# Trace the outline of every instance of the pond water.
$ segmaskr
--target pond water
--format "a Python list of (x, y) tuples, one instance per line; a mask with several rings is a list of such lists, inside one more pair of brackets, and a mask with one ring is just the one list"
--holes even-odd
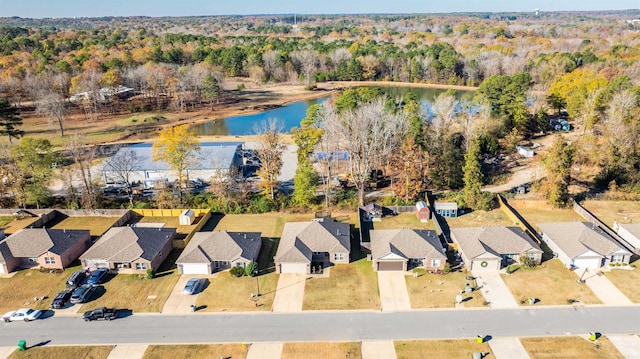
[[(193, 126), (192, 129), (194, 129), (198, 135), (250, 135), (257, 134), (259, 130), (268, 120), (275, 119), (282, 128), (282, 132), (290, 132), (293, 127), (299, 126), (301, 119), (305, 117), (307, 109), (312, 105), (325, 102), (330, 96), (321, 98), (296, 102), (277, 108), (250, 115), (234, 116)], [(418, 97), (426, 112), (430, 114), (430, 108), (435, 98), (446, 90), (427, 88), (391, 87), (379, 87), (392, 98), (399, 98), (410, 92), (415, 93)], [(461, 98), (474, 93), (469, 91), (456, 91), (456, 97)]]

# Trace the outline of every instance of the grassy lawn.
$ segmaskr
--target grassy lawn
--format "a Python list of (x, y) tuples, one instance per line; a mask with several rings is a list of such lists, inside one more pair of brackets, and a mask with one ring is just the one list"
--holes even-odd
[(588, 200), (583, 203), (584, 207), (596, 216), (607, 225), (611, 227), (615, 221), (622, 223), (640, 223), (640, 202), (636, 201), (615, 201), (593, 200)]
[(0, 229), (2, 229), (6, 228), (9, 223), (14, 220), (14, 217), (12, 216), (0, 216)]
[(300, 358), (311, 359), (315, 358), (322, 359), (354, 358), (355, 359), (361, 358), (361, 346), (360, 342), (351, 342), (337, 343), (333, 342), (329, 343), (325, 342), (312, 342), (310, 343), (284, 343), (281, 358), (284, 359), (295, 359)]
[[(63, 358), (106, 359), (114, 347), (112, 346), (44, 346), (42, 347), (30, 348), (25, 351), (14, 351), (7, 359), (40, 359)], [(27, 342), (27, 346), (35, 344)]]
[(523, 305), (528, 305), (526, 301), (529, 297), (539, 298), (540, 302), (539, 305), (558, 305), (569, 304), (568, 299), (577, 300), (585, 304), (600, 304), (601, 302), (589, 288), (588, 286), (576, 283), (578, 277), (564, 266), (559, 259), (552, 259), (535, 268), (521, 268), (517, 270), (511, 275), (502, 275), (503, 280), (513, 295), (516, 301)]
[(180, 277), (175, 266), (175, 261), (179, 255), (179, 251), (173, 250), (169, 256), (158, 270), (155, 278), (151, 279), (147, 279), (145, 274), (122, 274), (112, 275), (109, 281), (103, 284), (105, 290), (98, 292), (102, 294), (82, 306), (78, 312), (81, 312), (102, 306), (131, 309), (134, 312), (160, 312), (166, 300)]
[(330, 270), (330, 278), (315, 278), (306, 281), (305, 288), (305, 293), (303, 303), (303, 310), (340, 310), (363, 309), (380, 309), (380, 303), (377, 276), (372, 267), (371, 262), (365, 259), (361, 259), (353, 263), (333, 266)]
[(503, 225), (501, 226), (513, 225), (513, 222), (506, 216), (502, 210), (498, 209), (495, 209), (491, 211), (475, 211), (461, 215), (455, 218), (445, 218), (446, 221), (450, 228), (457, 228), (487, 226), (494, 226)]
[(191, 233), (195, 228), (196, 224), (194, 224), (189, 226), (185, 225), (179, 225), (179, 217), (149, 217), (145, 216), (139, 218), (139, 223), (165, 223), (165, 228), (176, 228), (178, 234), (183, 234), (185, 235)]
[(55, 224), (50, 228), (58, 229), (81, 230), (90, 230), (91, 237), (96, 237), (100, 236), (110, 228), (119, 218), (114, 217), (88, 216), (86, 217), (68, 217)]
[[(76, 266), (68, 268), (62, 273), (57, 273), (41, 272), (36, 269), (27, 269), (18, 271), (11, 278), (0, 278), (0, 313), (24, 307), (31, 307), (37, 309), (48, 309), (52, 299), (60, 291), (65, 288), (65, 283), (69, 276), (75, 271), (81, 268), (79, 264)], [(34, 303), (34, 297), (41, 297), (47, 296), (47, 300), (39, 301)]]
[[(218, 274), (217, 278), (211, 278), (208, 287), (202, 293), (197, 296), (196, 306), (206, 306), (202, 311), (218, 312), (225, 311), (235, 312), (240, 311), (270, 311), (272, 306), (279, 276), (275, 273), (270, 273), (251, 278), (246, 276), (238, 278), (232, 277), (227, 270)], [(255, 307), (255, 303), (251, 299), (251, 294), (257, 293), (257, 280), (259, 283), (259, 287), (261, 295), (258, 299), (259, 307)]]
[[(420, 277), (415, 278), (412, 276), (405, 276), (407, 287), (412, 308), (449, 308), (454, 307), (456, 295), (465, 288), (465, 283), (474, 284), (465, 279), (466, 276), (464, 272), (452, 272), (444, 275), (427, 273), (425, 270), (419, 270)], [(464, 293), (463, 298), (471, 298), (464, 300), (464, 307), (478, 307), (483, 306), (484, 298), (478, 290), (477, 292), (468, 293)]]
[(262, 214), (251, 214), (225, 215), (214, 229), (217, 231), (246, 231), (261, 232), (263, 237), (274, 238), (280, 238), (285, 222), (294, 222), (307, 221), (311, 220), (314, 216), (313, 214), (295, 214), (273, 213), (266, 213)]
[(519, 338), (522, 344), (527, 351), (531, 359), (553, 359), (557, 358), (570, 359), (612, 359), (614, 358), (625, 359), (621, 354), (605, 336), (600, 337), (597, 342), (597, 346), (585, 339), (579, 337), (572, 336), (568, 337), (554, 337), (532, 338)]
[[(398, 359), (406, 358), (417, 359), (445, 358), (450, 359), (457, 359), (455, 358), (466, 359), (471, 358), (474, 352), (479, 352), (492, 353), (488, 343), (479, 344), (474, 340), (434, 340), (432, 341), (397, 341), (394, 343), (397, 356)], [(493, 358), (494, 356), (490, 354), (487, 358)]]
[(637, 267), (633, 270), (613, 269), (608, 272), (604, 272), (605, 276), (622, 292), (634, 303), (640, 303), (640, 284), (639, 286), (640, 280), (640, 260), (636, 260), (633, 264)]
[(5, 232), (6, 236), (14, 233), (19, 230), (27, 227), (37, 220), (39, 218), (33, 217), (26, 217), (28, 218), (18, 219), (14, 219), (4, 225)]
[(144, 354), (143, 359), (168, 359), (181, 358), (198, 359), (221, 358), (245, 358), (248, 350), (248, 344), (219, 344), (197, 345), (191, 344), (189, 345), (149, 345)]
[(421, 223), (416, 217), (415, 213), (401, 213), (396, 216), (391, 216), (383, 218), (380, 222), (373, 222), (374, 229), (399, 229), (403, 228), (420, 229), (428, 229), (435, 230), (432, 219), (427, 223)]
[(571, 209), (556, 209), (551, 207), (546, 201), (540, 200), (521, 200), (509, 199), (508, 202), (525, 220), (535, 228), (537, 223), (557, 222), (587, 221)]

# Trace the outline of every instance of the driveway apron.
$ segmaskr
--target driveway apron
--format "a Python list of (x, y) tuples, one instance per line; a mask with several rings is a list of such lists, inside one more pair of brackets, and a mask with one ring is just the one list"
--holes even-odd
[(514, 337), (502, 337), (498, 338), (492, 338), (488, 343), (496, 359), (529, 359), (530, 357), (525, 349), (522, 345), (518, 338)]
[(394, 341), (362, 341), (361, 346), (361, 355), (362, 359), (396, 359), (397, 357), (395, 350)]
[(283, 347), (283, 343), (279, 342), (257, 342), (251, 344), (248, 350), (246, 359), (277, 359), (281, 358), (282, 351)]
[(633, 303), (604, 275), (600, 271), (594, 270), (578, 269), (574, 271), (578, 277), (583, 279), (585, 283), (605, 305), (632, 305)]
[(136, 359), (143, 358), (145, 352), (148, 344), (118, 344), (110, 353), (107, 359)]
[(165, 303), (161, 311), (162, 314), (187, 314), (191, 312), (191, 305), (195, 305), (197, 295), (186, 295), (183, 293), (184, 287), (188, 280), (194, 277), (199, 277), (196, 275), (181, 275), (180, 279), (177, 282)]
[(473, 272), (473, 274), (477, 279), (478, 286), (481, 286), (480, 290), (485, 299), (489, 304), (491, 308), (517, 308), (518, 305), (498, 272), (492, 272), (489, 271), (485, 272)]
[(390, 271), (386, 272), (377, 272), (378, 276), (378, 282), (381, 304), (381, 311), (399, 311), (410, 310), (411, 307), (406, 285), (405, 276), (405, 272), (397, 272)]
[(606, 336), (622, 355), (629, 359), (640, 358), (640, 338), (635, 335), (607, 335)]
[(12, 346), (10, 347), (0, 347), (0, 359), (4, 359), (9, 357), (13, 352), (13, 351), (17, 350), (17, 346)]
[(302, 307), (306, 280), (306, 274), (283, 273), (279, 275), (277, 287), (272, 309), (273, 312), (298, 312), (302, 311)]

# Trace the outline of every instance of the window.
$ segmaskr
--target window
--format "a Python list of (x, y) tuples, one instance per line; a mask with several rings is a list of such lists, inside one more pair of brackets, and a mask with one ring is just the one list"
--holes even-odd
[(527, 252), (526, 255), (529, 260), (537, 260), (537, 254), (532, 252)]
[(129, 268), (131, 267), (129, 263), (116, 263), (115, 265), (117, 269)]
[(431, 263), (431, 267), (440, 267), (441, 261), (440, 263), (440, 259), (432, 259)]
[(55, 264), (55, 258), (53, 257), (45, 257), (45, 264)]
[(38, 258), (36, 257), (32, 257), (28, 258), (28, 261), (32, 263), (36, 263), (38, 262)]
[(146, 270), (147, 268), (147, 263), (136, 263), (135, 265), (135, 269), (138, 270)]
[(344, 261), (345, 259), (345, 257), (344, 253), (334, 253), (334, 260), (337, 261)]
[(625, 261), (624, 260), (624, 255), (620, 254), (615, 254), (617, 255), (613, 255), (611, 259), (611, 262), (616, 263)]

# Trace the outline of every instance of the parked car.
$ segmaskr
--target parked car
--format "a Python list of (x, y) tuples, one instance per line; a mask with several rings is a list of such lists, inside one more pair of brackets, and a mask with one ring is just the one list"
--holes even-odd
[(26, 322), (38, 319), (42, 314), (41, 310), (37, 310), (28, 308), (22, 308), (17, 310), (8, 312), (3, 315), (2, 318), (5, 322), (18, 321), (24, 321)]
[(80, 303), (84, 303), (88, 301), (95, 291), (96, 287), (91, 285), (82, 285), (74, 290), (70, 300), (70, 303), (75, 304)]
[(51, 308), (55, 309), (59, 309), (64, 308), (64, 306), (68, 303), (70, 299), (72, 294), (72, 290), (68, 289), (64, 289), (63, 291), (59, 292), (53, 300), (51, 304)]
[(200, 278), (192, 278), (190, 279), (189, 279), (185, 286), (183, 291), (184, 293), (189, 295), (196, 294), (203, 288), (206, 282), (206, 279)]
[(104, 268), (99, 268), (91, 272), (87, 278), (87, 284), (93, 285), (102, 283), (108, 273), (108, 269)]
[(69, 278), (66, 283), (66, 287), (73, 290), (74, 289), (79, 286), (83, 283), (86, 277), (86, 272), (83, 270), (79, 270), (75, 272), (69, 277)]
[(100, 320), (101, 319), (109, 321), (117, 317), (118, 310), (104, 307), (99, 307), (93, 310), (88, 311), (83, 314), (83, 319), (86, 321)]

